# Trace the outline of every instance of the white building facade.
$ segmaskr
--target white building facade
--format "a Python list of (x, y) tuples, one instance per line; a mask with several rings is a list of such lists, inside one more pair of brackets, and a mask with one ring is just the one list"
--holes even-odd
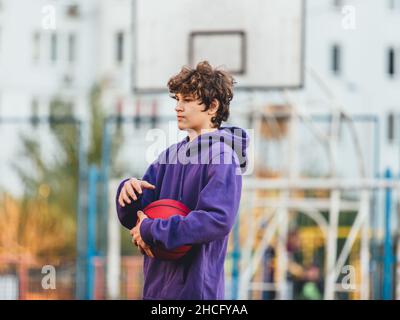
[[(400, 167), (400, 70), (400, 0), (384, 0), (380, 1), (372, 0), (307, 0), (306, 51), (306, 64), (316, 70), (322, 77), (333, 93), (345, 112), (349, 114), (373, 114), (378, 117), (380, 125), (379, 147), (380, 151), (380, 174), (388, 167), (398, 175)], [(314, 89), (305, 83), (305, 91), (312, 95)]]

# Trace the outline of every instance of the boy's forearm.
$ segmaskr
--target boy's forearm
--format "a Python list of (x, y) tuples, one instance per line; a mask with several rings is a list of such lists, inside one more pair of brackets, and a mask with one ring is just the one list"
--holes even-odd
[(241, 177), (234, 174), (234, 166), (227, 167), (223, 166), (213, 171), (213, 177), (207, 186), (203, 190), (198, 203), (198, 208), (192, 211), (185, 217), (177, 215), (173, 216), (166, 220), (158, 219), (145, 219), (142, 223), (140, 231), (143, 240), (149, 245), (153, 245), (160, 241), (167, 249), (173, 249), (186, 244), (207, 243), (225, 237), (231, 230), (235, 221), (239, 207), (241, 192), (241, 186), (242, 182)]
[(232, 211), (232, 215), (216, 218), (216, 213), (197, 211), (192, 211), (187, 217), (175, 216), (165, 220), (159, 219), (144, 219), (141, 225), (140, 232), (143, 239), (148, 245), (154, 245), (158, 242), (162, 243), (167, 250), (172, 250), (183, 245), (206, 243), (225, 237), (231, 230), (237, 213)]

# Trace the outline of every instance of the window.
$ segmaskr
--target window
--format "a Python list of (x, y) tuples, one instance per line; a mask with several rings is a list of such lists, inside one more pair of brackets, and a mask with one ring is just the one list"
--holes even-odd
[(392, 47), (390, 47), (387, 52), (387, 72), (390, 77), (394, 77), (396, 73), (396, 52), (394, 48)]
[(50, 39), (50, 55), (52, 63), (57, 61), (57, 35), (54, 33), (52, 33)]
[(392, 10), (400, 11), (400, 0), (389, 0), (389, 8)]
[(389, 143), (393, 143), (395, 140), (395, 135), (396, 137), (395, 130), (395, 114), (392, 112), (390, 112), (387, 117), (387, 138)]
[(122, 63), (124, 58), (124, 53), (123, 55), (124, 47), (124, 36), (123, 32), (118, 32), (116, 36), (116, 60), (118, 63)]
[(76, 4), (72, 4), (67, 7), (66, 13), (68, 17), (75, 18), (79, 17), (79, 6)]
[(343, 5), (343, 0), (333, 0), (332, 3), (333, 7), (338, 8), (336, 9), (341, 9)]
[(333, 73), (337, 75), (339, 75), (341, 72), (341, 48), (338, 44), (334, 44), (331, 49), (331, 68)]
[(33, 46), (32, 52), (32, 56), (33, 60), (35, 63), (39, 61), (40, 59), (40, 34), (39, 32), (35, 32), (33, 35), (32, 42), (32, 48)]
[(72, 63), (73, 62), (75, 61), (76, 55), (76, 38), (75, 34), (70, 33), (68, 37), (68, 62)]

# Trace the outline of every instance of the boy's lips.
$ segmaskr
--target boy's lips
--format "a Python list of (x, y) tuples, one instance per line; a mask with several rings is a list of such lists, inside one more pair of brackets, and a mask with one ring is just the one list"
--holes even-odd
[(185, 117), (181, 116), (177, 116), (178, 121), (179, 120), (181, 120)]

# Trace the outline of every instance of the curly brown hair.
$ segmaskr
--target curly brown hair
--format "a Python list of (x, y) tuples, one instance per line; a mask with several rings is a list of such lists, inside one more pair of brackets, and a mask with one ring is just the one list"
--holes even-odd
[(210, 107), (213, 100), (217, 99), (219, 103), (219, 107), (215, 116), (211, 118), (212, 125), (219, 128), (222, 122), (227, 120), (229, 116), (229, 106), (233, 96), (233, 87), (236, 82), (232, 76), (227, 72), (216, 68), (212, 68), (208, 61), (203, 61), (198, 63), (195, 70), (185, 65), (178, 74), (170, 78), (167, 85), (170, 93), (173, 94), (192, 95), (206, 105), (203, 112), (207, 111)]

